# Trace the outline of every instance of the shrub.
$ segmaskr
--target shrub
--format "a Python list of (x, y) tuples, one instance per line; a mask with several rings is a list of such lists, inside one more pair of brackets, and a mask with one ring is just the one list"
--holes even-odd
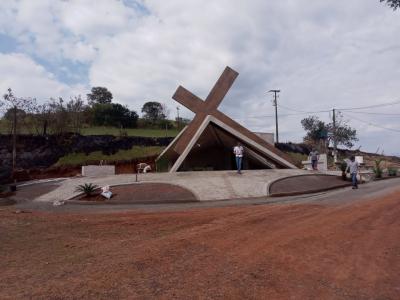
[(375, 173), (376, 178), (382, 178), (383, 169), (382, 169), (380, 165), (383, 160), (384, 159), (376, 159), (375, 162), (375, 167), (373, 169), (374, 175)]
[(342, 161), (340, 165), (340, 169), (343, 173), (346, 172), (347, 166), (347, 165), (346, 161)]
[(397, 169), (393, 167), (389, 167), (388, 170), (388, 175), (391, 176), (397, 176), (398, 169)]
[(98, 186), (91, 183), (86, 183), (83, 185), (78, 185), (78, 186), (75, 191), (78, 192), (83, 192), (86, 196), (87, 197), (91, 196), (98, 187)]
[(346, 161), (342, 161), (340, 165), (340, 169), (342, 172), (342, 179), (345, 180), (346, 180), (346, 173), (347, 165)]

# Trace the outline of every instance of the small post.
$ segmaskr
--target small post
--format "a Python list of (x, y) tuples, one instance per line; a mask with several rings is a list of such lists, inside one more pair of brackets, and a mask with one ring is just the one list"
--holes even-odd
[(176, 107), (177, 111), (177, 128), (179, 132), (180, 127), (180, 123), (179, 110), (180, 110), (179, 106)]
[(12, 159), (12, 168), (13, 176), (14, 176), (16, 168), (16, 146), (17, 128), (17, 106), (14, 106), (13, 113), (13, 140)]
[(332, 117), (333, 121), (333, 143), (334, 151), (333, 149), (334, 159), (334, 163), (338, 162), (337, 161), (337, 149), (336, 132), (336, 122), (335, 109), (333, 109), (333, 113)]

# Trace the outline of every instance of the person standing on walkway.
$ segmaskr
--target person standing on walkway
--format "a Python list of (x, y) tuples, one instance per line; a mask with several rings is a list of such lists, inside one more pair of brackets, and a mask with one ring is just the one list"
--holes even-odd
[(241, 174), (241, 167), (242, 163), (243, 155), (244, 150), (242, 145), (238, 142), (236, 146), (234, 147), (233, 152), (235, 156), (236, 160), (237, 172), (239, 174)]
[(359, 165), (357, 161), (355, 161), (355, 157), (353, 156), (350, 157), (350, 162), (347, 163), (346, 173), (349, 169), (352, 181), (352, 188), (354, 189), (358, 189), (357, 175), (358, 173)]
[(319, 155), (318, 150), (317, 152), (315, 148), (313, 148), (311, 152), (309, 154), (309, 158), (311, 161), (312, 169), (314, 170), (318, 170), (318, 165)]

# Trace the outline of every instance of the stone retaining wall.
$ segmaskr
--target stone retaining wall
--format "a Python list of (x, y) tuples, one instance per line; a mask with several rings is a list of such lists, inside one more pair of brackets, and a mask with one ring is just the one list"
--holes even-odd
[[(105, 154), (113, 154), (121, 150), (126, 150), (130, 149), (134, 146), (167, 146), (173, 139), (169, 137), (163, 138), (137, 137), (119, 137), (107, 135), (97, 136), (86, 136), (71, 134), (66, 134), (61, 136), (44, 136), (22, 135), (18, 136), (17, 141), (17, 169), (29, 170), (35, 168), (48, 168), (58, 161), (59, 158), (67, 154), (77, 152), (83, 152), (88, 154), (95, 151), (101, 151)], [(12, 146), (12, 135), (0, 135), (0, 182), (4, 182), (11, 178)]]

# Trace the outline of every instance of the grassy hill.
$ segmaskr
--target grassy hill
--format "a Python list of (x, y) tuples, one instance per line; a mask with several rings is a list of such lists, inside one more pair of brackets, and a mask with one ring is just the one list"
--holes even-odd
[[(164, 129), (142, 128), (132, 128), (122, 129), (115, 127), (93, 126), (95, 127), (86, 127), (82, 129), (80, 134), (85, 135), (107, 135), (120, 136), (122, 135), (127, 136), (150, 137), (174, 137), (180, 132), (175, 128), (166, 130)], [(6, 124), (4, 121), (0, 120), (0, 134), (10, 134), (11, 130), (9, 124)], [(19, 131), (19, 134), (36, 134), (33, 128), (28, 129), (24, 126), (23, 129)]]
[(121, 132), (121, 129), (113, 127), (90, 127), (82, 129), (81, 134), (84, 135), (110, 135), (119, 136), (125, 134), (128, 136), (152, 137), (174, 137), (180, 132), (176, 129), (167, 129), (169, 130), (161, 129), (155, 129), (137, 128), (123, 129)]
[(74, 153), (68, 154), (60, 158), (55, 165), (56, 167), (67, 166), (72, 166), (83, 165), (87, 164), (91, 162), (106, 161), (110, 161), (114, 162), (119, 161), (130, 161), (136, 159), (144, 158), (159, 155), (163, 151), (164, 147), (153, 146), (147, 147), (143, 147), (135, 146), (128, 150), (119, 150), (116, 154), (106, 155), (99, 151), (92, 152), (87, 155), (84, 153)]

